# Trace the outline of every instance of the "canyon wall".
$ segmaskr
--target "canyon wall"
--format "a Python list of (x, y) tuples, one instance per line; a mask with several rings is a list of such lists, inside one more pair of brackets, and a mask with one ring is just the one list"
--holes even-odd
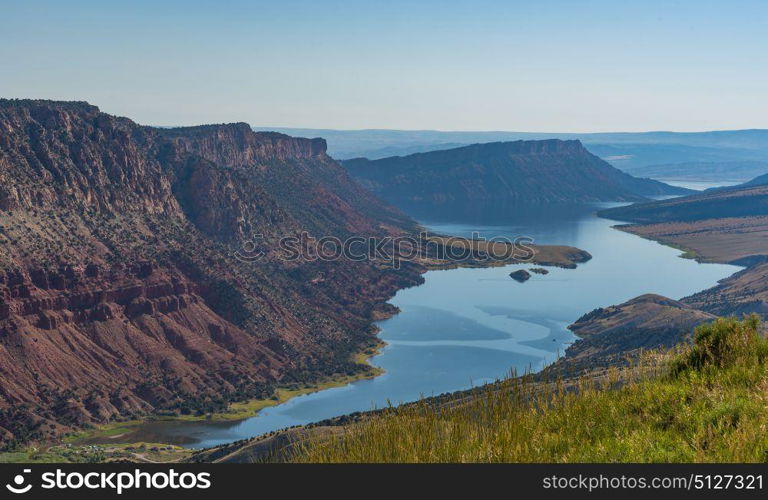
[[(396, 271), (368, 261), (282, 260), (276, 250), (280, 238), (307, 233), (311, 238), (396, 235), (415, 231), (416, 223), (363, 190), (325, 151), (325, 141), (253, 132), (246, 123), (165, 129), (140, 126), (128, 119), (112, 116), (87, 103), (0, 99), (0, 380), (0, 440), (4, 443), (57, 435), (75, 426), (156, 412), (199, 412), (220, 408), (228, 401), (269, 395), (274, 385), (309, 381), (335, 373), (354, 373), (367, 368), (351, 361), (351, 353), (376, 342), (371, 323), (376, 308), (399, 288), (419, 283), (421, 268), (412, 264)], [(244, 258), (256, 245), (262, 255), (259, 259)]]

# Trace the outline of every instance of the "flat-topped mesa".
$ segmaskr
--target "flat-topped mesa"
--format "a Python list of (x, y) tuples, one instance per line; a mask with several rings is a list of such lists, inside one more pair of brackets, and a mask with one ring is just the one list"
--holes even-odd
[(647, 196), (663, 194), (682, 194), (686, 191), (649, 179), (638, 179), (617, 169), (589, 152), (578, 140), (548, 140), (496, 142), (373, 160), (361, 158), (344, 161), (344, 167), (366, 187), (396, 205), (407, 206), (414, 204), (437, 205), (463, 203), (502, 203), (519, 206), (602, 201), (644, 201)]
[[(47, 129), (65, 130), (78, 136), (77, 127), (86, 124), (96, 129), (121, 128), (126, 132), (140, 130), (149, 136), (145, 145), (150, 146), (153, 133), (161, 140), (170, 139), (178, 144), (187, 146), (187, 150), (198, 154), (215, 163), (227, 166), (232, 166), (223, 160), (229, 157), (239, 158), (238, 165), (264, 158), (311, 158), (325, 155), (328, 143), (322, 138), (307, 138), (293, 137), (275, 132), (254, 132), (249, 124), (243, 122), (182, 127), (162, 128), (139, 125), (129, 119), (102, 113), (98, 107), (82, 101), (60, 101), (25, 99), (0, 99), (0, 112), (3, 118), (0, 122), (0, 130), (8, 135), (0, 134), (0, 146), (10, 145), (9, 136), (21, 131), (35, 122), (40, 131)], [(108, 139), (110, 134), (103, 130), (101, 134), (97, 133), (93, 139)]]
[(101, 212), (122, 213), (129, 210), (134, 212), (179, 214), (179, 206), (173, 196), (171, 183), (179, 168), (190, 164), (190, 160), (202, 160), (210, 163), (209, 167), (263, 167), (271, 163), (311, 161), (332, 161), (326, 156), (326, 140), (297, 138), (277, 133), (252, 131), (249, 125), (242, 123), (164, 129), (139, 125), (129, 119), (100, 112), (98, 107), (82, 102), (62, 102), (39, 100), (0, 100), (0, 210), (8, 210), (56, 205), (73, 207), (88, 205)]
[(87, 113), (93, 115), (100, 114), (100, 108), (85, 101), (60, 101), (41, 99), (14, 99), (0, 98), (0, 109), (13, 109), (26, 110), (34, 114), (39, 113), (68, 112)]
[[(30, 100), (14, 101), (5, 100), (0, 106), (0, 211), (29, 210), (41, 217), (42, 211), (54, 210), (62, 223), (57, 225), (58, 238), (74, 238), (84, 245), (90, 241), (67, 229), (80, 224), (84, 208), (109, 218), (116, 216), (144, 217), (155, 215), (194, 223), (197, 228), (218, 239), (229, 241), (249, 238), (257, 224), (281, 232), (290, 227), (296, 229), (296, 217), (290, 212), (301, 211), (299, 219), (311, 213), (313, 232), (377, 232), (373, 220), (384, 215), (391, 217), (387, 222), (414, 224), (373, 198), (350, 179), (343, 168), (325, 154), (326, 142), (322, 139), (296, 138), (277, 133), (252, 131), (249, 125), (241, 123), (165, 129), (141, 126), (128, 119), (111, 116), (88, 104)], [(82, 246), (65, 256), (70, 262), (80, 253), (93, 251)], [(103, 221), (82, 221), (86, 225), (99, 225), (102, 232), (111, 230)], [(28, 247), (56, 244), (24, 238)], [(336, 207), (329, 218), (326, 205)], [(136, 234), (148, 233), (146, 228)]]
[[(585, 150), (583, 145), (580, 140), (545, 139), (546, 140), (533, 140), (499, 141), (495, 142), (469, 145), (458, 149), (464, 149), (468, 152), (475, 151), (484, 151), (486, 155), (495, 151), (516, 154), (566, 153), (580, 153)], [(416, 153), (419, 154), (429, 154), (427, 153)]]
[(327, 149), (327, 142), (321, 138), (310, 139), (293, 137), (274, 132), (254, 132), (247, 123), (240, 122), (231, 124), (209, 125), (163, 129), (156, 129), (161, 138), (170, 141), (183, 152), (194, 154), (220, 166), (236, 167), (253, 165), (265, 160), (304, 159), (324, 157)]

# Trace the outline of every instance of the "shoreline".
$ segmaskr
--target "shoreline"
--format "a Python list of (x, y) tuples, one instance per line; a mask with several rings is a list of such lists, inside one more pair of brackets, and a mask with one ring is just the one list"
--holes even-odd
[[(215, 454), (217, 450), (229, 448), (230, 455), (236, 453), (239, 448), (263, 447), (273, 453), (280, 450), (279, 440), (275, 436), (287, 437), (290, 441), (290, 437), (304, 433), (325, 432), (328, 428), (346, 424), (335, 423), (340, 419), (336, 417), (293, 428), (284, 429), (271, 433), (264, 434), (244, 439), (243, 443), (234, 445), (230, 443), (226, 445), (216, 446), (202, 450), (191, 457), (191, 462), (206, 462), (205, 457), (211, 454)], [(706, 260), (699, 257), (690, 255), (693, 251), (687, 248), (683, 248), (670, 242), (635, 233), (613, 224), (610, 229), (618, 230), (645, 240), (652, 241), (660, 245), (680, 251), (676, 258), (691, 260), (699, 265), (712, 264), (726, 264), (744, 266), (731, 262), (719, 262), (715, 260)], [(478, 389), (473, 387), (472, 389), (460, 390), (427, 398), (432, 401), (451, 404)], [(496, 267), (494, 266), (470, 266), (433, 267), (427, 270), (431, 271), (448, 270), (459, 267)], [(542, 367), (538, 374), (544, 371), (549, 367), (555, 366), (556, 361)], [(538, 264), (547, 267), (568, 267), (555, 264)], [(726, 280), (743, 271), (737, 271), (721, 280)], [(711, 287), (696, 291), (693, 295), (702, 293), (712, 288)], [(503, 266), (517, 264), (520, 262), (507, 262), (499, 264)], [(376, 412), (363, 412), (363, 415), (369, 415)], [(394, 316), (398, 311), (388, 315), (388, 317)], [(403, 403), (407, 405), (411, 403)]]
[[(314, 383), (298, 388), (276, 387), (272, 398), (229, 403), (227, 411), (203, 415), (148, 415), (144, 418), (98, 424), (90, 428), (76, 430), (57, 441), (41, 443), (31, 443), (14, 452), (0, 453), (0, 463), (14, 454), (25, 454), (29, 456), (41, 449), (50, 450), (61, 449), (71, 453), (113, 450), (120, 454), (126, 449), (131, 450), (135, 448), (166, 449), (168, 453), (179, 453), (192, 448), (184, 448), (164, 442), (147, 442), (139, 438), (129, 439), (144, 425), (154, 422), (184, 423), (205, 422), (237, 422), (255, 417), (263, 409), (280, 405), (294, 398), (338, 387), (342, 387), (361, 380), (369, 380), (384, 374), (385, 370), (370, 363), (371, 359), (379, 354), (387, 344), (378, 335), (382, 329), (375, 323), (394, 317), (400, 310), (389, 303), (396, 293), (410, 286), (405, 286), (394, 291), (391, 296), (372, 306), (371, 326), (375, 335), (370, 342), (350, 357), (355, 363), (369, 366), (368, 370), (352, 375), (321, 377)], [(511, 258), (498, 261), (469, 260), (452, 262), (444, 259), (422, 258), (417, 261), (422, 267), (420, 275), (432, 271), (466, 268), (500, 267), (516, 264), (525, 264), (572, 269), (592, 258), (589, 253), (578, 248), (558, 245), (531, 245), (535, 253), (528, 259)], [(460, 237), (462, 244), (475, 247), (477, 242)], [(49, 456), (48, 461), (56, 461)]]
[(671, 240), (662, 238), (655, 238), (632, 230), (633, 226), (638, 226), (635, 224), (620, 224), (618, 225), (611, 226), (611, 228), (650, 241), (672, 248), (681, 252), (683, 252), (677, 256), (680, 258), (693, 260), (700, 264), (727, 264), (736, 265), (731, 262), (707, 259), (700, 254), (693, 248), (686, 247)]
[[(386, 344), (377, 337), (378, 342), (354, 354), (351, 359), (358, 364), (367, 365), (370, 369), (355, 375), (331, 376), (319, 380), (315, 383), (300, 388), (276, 387), (274, 397), (266, 399), (256, 399), (230, 403), (228, 411), (203, 415), (171, 416), (149, 416), (145, 418), (120, 422), (113, 422), (97, 425), (92, 428), (80, 430), (62, 438), (60, 442), (53, 445), (92, 446), (115, 444), (120, 445), (142, 444), (142, 440), (128, 441), (118, 441), (121, 437), (129, 436), (146, 424), (156, 422), (182, 423), (195, 422), (236, 422), (255, 417), (264, 409), (285, 403), (293, 398), (348, 385), (358, 381), (369, 380), (384, 374), (385, 370), (370, 363), (371, 359), (379, 354)], [(159, 443), (166, 446), (174, 446), (167, 443)]]
[[(135, 433), (145, 424), (156, 422), (184, 423), (193, 422), (236, 422), (255, 417), (264, 409), (286, 403), (293, 398), (347, 385), (362, 380), (369, 380), (384, 374), (386, 370), (371, 364), (370, 360), (381, 353), (387, 343), (378, 336), (382, 329), (376, 324), (396, 315), (401, 311), (388, 302), (401, 289), (397, 289), (391, 297), (373, 306), (371, 324), (375, 335), (373, 344), (364, 347), (350, 358), (353, 362), (370, 367), (367, 371), (358, 374), (321, 378), (313, 384), (300, 388), (276, 387), (274, 396), (267, 399), (256, 399), (230, 403), (227, 411), (212, 414), (173, 416), (151, 415), (141, 419), (95, 425), (93, 428), (79, 430), (65, 437), (54, 445), (91, 446), (118, 444), (123, 445), (140, 444), (140, 440), (131, 441), (119, 439)], [(472, 260), (464, 262), (438, 262), (427, 260), (421, 262), (423, 269), (422, 275), (430, 271), (449, 270), (463, 268), (501, 267), (523, 263), (547, 267), (556, 267), (571, 269), (591, 259), (591, 255), (583, 250), (559, 245), (531, 245), (537, 251), (529, 261), (517, 260), (477, 262)]]
[[(169, 416), (149, 416), (145, 418), (123, 422), (115, 422), (94, 426), (94, 428), (81, 430), (63, 438), (60, 443), (80, 446), (113, 444), (134, 444), (142, 441), (116, 441), (137, 432), (143, 424), (155, 422), (236, 422), (256, 417), (261, 410), (285, 403), (293, 398), (351, 384), (358, 381), (373, 379), (385, 373), (384, 369), (371, 364), (370, 360), (381, 353), (387, 343), (378, 336), (382, 329), (376, 324), (399, 314), (400, 310), (389, 302), (398, 291), (410, 287), (398, 288), (388, 299), (373, 305), (371, 324), (374, 334), (372, 345), (365, 346), (351, 357), (353, 362), (367, 366), (371, 369), (359, 374), (322, 378), (311, 385), (296, 389), (277, 387), (272, 398), (230, 403), (228, 411), (205, 415)], [(529, 260), (512, 259), (496, 261), (478, 261), (472, 260), (455, 262), (439, 259), (424, 259), (419, 262), (423, 268), (421, 275), (434, 271), (465, 268), (502, 267), (509, 265), (524, 264), (571, 269), (590, 260), (592, 256), (588, 252), (574, 247), (559, 245), (530, 245), (535, 252)], [(461, 238), (463, 244), (469, 243), (474, 246), (477, 242)]]
[[(123, 422), (115, 422), (101, 425), (74, 433), (64, 438), (59, 443), (49, 443), (47, 450), (78, 450), (82, 453), (92, 450), (106, 451), (109, 456), (127, 458), (134, 461), (143, 461), (149, 450), (173, 461), (189, 459), (189, 454), (199, 453), (207, 448), (186, 448), (161, 442), (153, 443), (142, 441), (142, 436), (138, 435), (133, 441), (130, 436), (143, 425), (153, 422), (185, 423), (202, 422), (235, 422), (255, 417), (261, 410), (282, 404), (296, 397), (350, 384), (360, 380), (372, 379), (384, 373), (384, 370), (371, 364), (371, 359), (379, 354), (387, 344), (378, 336), (382, 330), (377, 323), (395, 316), (401, 311), (389, 302), (399, 289), (391, 297), (374, 305), (370, 324), (375, 336), (370, 344), (364, 346), (350, 358), (356, 363), (368, 365), (370, 369), (352, 376), (330, 377), (320, 379), (313, 384), (298, 388), (277, 387), (273, 398), (231, 403), (228, 411), (214, 414), (195, 416), (159, 416)], [(493, 265), (480, 265), (453, 263), (449, 266), (424, 266), (421, 275), (431, 271), (446, 270), (463, 267), (497, 267)], [(541, 255), (537, 255), (527, 264), (569, 268), (559, 263), (541, 262)], [(674, 245), (627, 231), (620, 227), (610, 227), (675, 249)], [(504, 266), (522, 262), (502, 262), (495, 265)], [(0, 462), (7, 458), (9, 454), (0, 454)], [(252, 436), (248, 441), (258, 440), (261, 436)], [(48, 461), (53, 461), (49, 453)], [(677, 258), (685, 258), (682, 254)], [(697, 259), (698, 264), (704, 263)]]

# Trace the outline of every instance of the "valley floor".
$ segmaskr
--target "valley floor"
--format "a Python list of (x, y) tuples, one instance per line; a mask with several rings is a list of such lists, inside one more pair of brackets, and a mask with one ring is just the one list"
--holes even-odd
[(751, 216), (747, 217), (716, 218), (689, 222), (670, 222), (636, 225), (619, 225), (618, 229), (682, 249), (686, 252), (686, 256), (705, 262), (738, 263), (757, 255), (768, 255), (768, 216)]

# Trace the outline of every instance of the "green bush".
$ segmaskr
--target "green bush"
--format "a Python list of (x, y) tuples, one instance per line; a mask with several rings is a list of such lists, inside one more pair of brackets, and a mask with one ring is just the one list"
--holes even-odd
[(755, 314), (741, 321), (734, 318), (719, 318), (714, 322), (700, 326), (695, 330), (694, 343), (690, 350), (674, 362), (672, 368), (674, 373), (694, 369), (700, 370), (709, 367), (724, 368), (739, 363), (749, 364), (754, 363), (763, 364), (768, 351), (768, 343), (759, 335), (758, 330), (760, 320)]

